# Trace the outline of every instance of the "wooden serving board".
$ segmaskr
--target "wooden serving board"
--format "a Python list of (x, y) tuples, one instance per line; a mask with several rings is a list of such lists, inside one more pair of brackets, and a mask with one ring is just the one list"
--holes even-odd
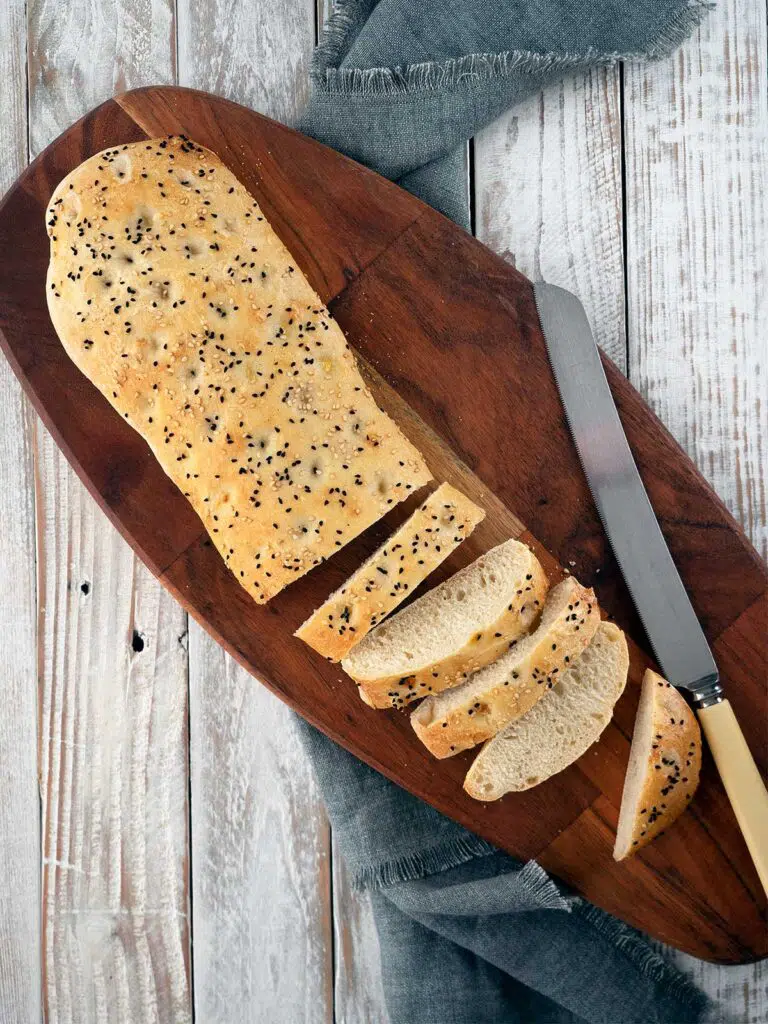
[[(706, 959), (730, 963), (748, 961), (768, 954), (762, 890), (709, 757), (693, 807), (667, 834), (627, 863), (615, 864), (611, 852), (647, 643), (595, 513), (552, 378), (528, 280), (470, 236), (391, 183), (321, 145), (238, 105), (191, 90), (159, 86), (128, 93), (98, 108), (63, 134), (30, 166), (0, 206), (0, 343), (43, 420), (93, 495), (129, 543), (190, 613), (262, 682), (333, 739), (443, 812), (520, 858), (533, 858), (598, 905), (667, 942)], [(249, 599), (208, 541), (200, 521), (139, 438), (66, 356), (47, 315), (44, 284), (49, 252), (43, 213), (56, 183), (82, 160), (105, 147), (179, 131), (214, 150), (253, 194), (357, 350), (377, 398), (425, 454), (436, 478), (450, 480), (486, 508), (489, 516), (429, 585), (511, 535), (532, 544), (554, 578), (569, 570), (597, 590), (602, 606), (633, 638), (631, 683), (601, 741), (570, 769), (532, 790), (486, 805), (470, 800), (461, 787), (472, 753), (438, 763), (420, 746), (405, 715), (366, 708), (345, 675), (291, 636), (295, 627), (409, 512), (405, 506), (262, 608)], [(738, 526), (684, 453), (608, 359), (605, 365), (627, 434), (671, 549), (714, 650), (725, 684), (758, 762), (766, 769), (766, 644), (768, 572)]]

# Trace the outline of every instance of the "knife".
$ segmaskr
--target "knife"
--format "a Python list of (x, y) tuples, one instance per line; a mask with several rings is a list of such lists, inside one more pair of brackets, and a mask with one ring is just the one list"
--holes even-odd
[(768, 794), (720, 681), (717, 666), (663, 536), (624, 433), (586, 314), (579, 300), (568, 291), (546, 283), (534, 284), (535, 300), (554, 375), (584, 472), (608, 537), (655, 654), (667, 680), (690, 694), (730, 801), (762, 883), (768, 894)]

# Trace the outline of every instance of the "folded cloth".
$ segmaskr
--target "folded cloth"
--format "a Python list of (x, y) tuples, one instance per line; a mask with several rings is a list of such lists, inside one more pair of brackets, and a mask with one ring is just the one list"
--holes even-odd
[[(704, 1019), (713, 1012), (705, 996), (659, 955), (639, 933), (563, 889), (533, 862), (523, 865), (397, 787), (297, 718), (301, 738), (315, 767), (337, 841), (358, 886), (370, 889), (380, 942), (384, 989), (391, 1024), (579, 1024), (683, 1024)], [(312, 66), (313, 93), (298, 128), (393, 179), (465, 227), (469, 225), (465, 141), (514, 103), (570, 71), (630, 58), (661, 58), (670, 52), (700, 20), (708, 6), (695, 0), (339, 0)]]
[(681, 1024), (703, 1021), (709, 1010), (707, 998), (655, 951), (641, 934), (563, 889), (533, 862), (520, 863), (393, 784), (297, 717), (297, 728), (316, 772), (338, 845), (352, 875), (355, 887), (370, 890), (380, 943), (383, 986), (391, 1024), (577, 1024)]
[(685, 38), (711, 5), (701, 0), (339, 0), (315, 54), (311, 70), (312, 96), (298, 126), (302, 131), (391, 178), (463, 226), (468, 227), (467, 177), (464, 164), (465, 142), (512, 105), (570, 71), (632, 59), (656, 59), (667, 55)]

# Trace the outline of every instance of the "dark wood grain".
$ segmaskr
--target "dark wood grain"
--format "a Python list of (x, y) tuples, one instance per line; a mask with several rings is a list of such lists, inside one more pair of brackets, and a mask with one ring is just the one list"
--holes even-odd
[[(528, 280), (432, 210), (364, 168), (266, 118), (201, 93), (161, 87), (136, 91), (106, 104), (69, 130), (31, 166), (0, 207), (0, 341), (36, 408), (95, 497), (131, 544), (189, 611), (256, 677), (334, 739), (436, 807), (517, 856), (533, 857), (606, 909), (686, 951), (723, 963), (750, 960), (768, 953), (761, 888), (712, 765), (707, 760), (695, 805), (670, 832), (629, 862), (617, 866), (610, 855), (647, 644), (600, 526), (573, 448), (547, 360)], [(488, 509), (487, 520), (441, 570), (443, 576), (509, 535), (532, 542), (553, 577), (570, 570), (597, 589), (604, 612), (625, 626), (633, 639), (631, 682), (602, 741), (570, 769), (533, 790), (485, 806), (470, 800), (460, 787), (471, 754), (438, 763), (419, 745), (404, 714), (372, 711), (360, 702), (349, 679), (292, 637), (293, 629), (405, 514), (404, 507), (262, 608), (252, 603), (208, 542), (194, 513), (160, 470), (147, 447), (68, 360), (47, 319), (44, 290), (47, 249), (42, 214), (53, 187), (77, 163), (104, 146), (180, 130), (215, 150), (253, 192), (315, 287), (330, 305), (358, 352), (377, 398), (425, 453), (435, 475), (460, 487)], [(677, 563), (710, 639), (756, 757), (765, 768), (765, 620), (766, 570), (731, 517), (688, 459), (616, 368), (606, 365), (623, 422)]]

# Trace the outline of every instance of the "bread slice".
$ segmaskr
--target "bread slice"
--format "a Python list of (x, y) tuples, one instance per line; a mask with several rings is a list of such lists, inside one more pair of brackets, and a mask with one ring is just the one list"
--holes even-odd
[(442, 483), (412, 515), (362, 566), (305, 621), (295, 634), (329, 660), (338, 661), (379, 622), (402, 602), (472, 531), (486, 513), (464, 495), (447, 483)]
[(601, 622), (590, 644), (571, 668), (561, 674), (552, 690), (522, 716), (485, 743), (466, 776), (463, 789), (473, 798), (484, 801), (497, 800), (508, 792), (526, 790), (544, 781), (572, 764), (598, 739), (612, 718), (614, 707), (625, 687), (629, 664), (628, 646), (624, 634), (614, 623)]
[(644, 675), (624, 786), (613, 858), (620, 861), (641, 849), (673, 823), (688, 806), (697, 787), (700, 773), (702, 744), (700, 728), (696, 716), (677, 689), (655, 672), (647, 670)]
[(164, 469), (191, 502), (228, 566), (256, 602), (263, 602), (367, 528), (397, 502), (431, 479), (423, 458), (388, 416), (376, 407), (342, 333), (251, 196), (215, 154), (181, 137), (133, 143), (100, 152), (72, 171), (54, 191), (46, 216), (51, 248), (46, 294), (52, 322), (72, 360), (148, 443)]
[(343, 668), (360, 686), (361, 698), (374, 707), (400, 707), (411, 701), (454, 685), (474, 671), (492, 661), (528, 630), (538, 617), (549, 585), (541, 565), (527, 546), (510, 540), (491, 550), (438, 586), (373, 629), (342, 661)]
[(439, 695), (427, 697), (411, 715), (411, 723), (418, 736), (436, 757), (445, 758), (489, 739), (511, 722), (527, 712), (554, 684), (570, 663), (575, 662), (592, 639), (599, 625), (599, 612), (594, 592), (582, 586), (570, 576), (553, 589), (545, 606), (537, 629), (517, 643), (494, 663), (480, 670), (459, 686)]

